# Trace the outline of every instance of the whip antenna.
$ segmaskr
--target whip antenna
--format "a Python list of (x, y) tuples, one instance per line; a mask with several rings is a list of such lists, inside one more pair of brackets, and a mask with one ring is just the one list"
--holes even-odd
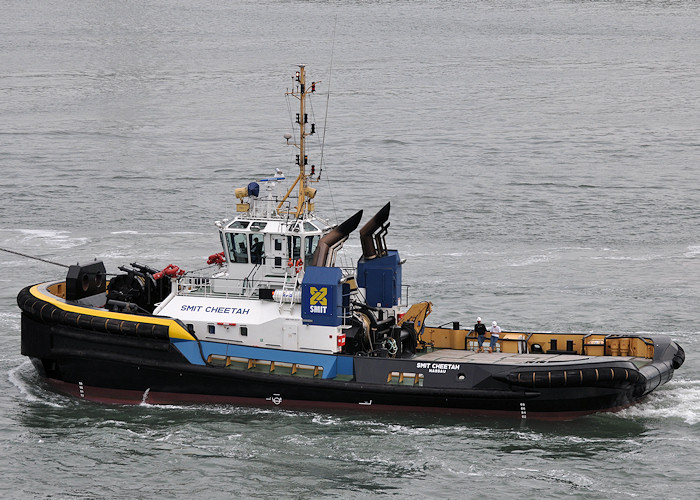
[[(336, 16), (333, 31), (330, 62), (328, 83), (328, 87), (326, 107), (324, 119), (324, 124), (322, 137), (320, 159), (321, 169), (323, 168), (324, 162), (324, 150), (329, 104), (331, 89), (332, 69), (334, 52), (335, 38), (337, 23), (337, 13)], [(329, 177), (326, 175), (326, 182), (328, 187), (331, 203), (335, 217), (336, 224), (338, 223), (338, 219), (336, 207), (334, 201)]]

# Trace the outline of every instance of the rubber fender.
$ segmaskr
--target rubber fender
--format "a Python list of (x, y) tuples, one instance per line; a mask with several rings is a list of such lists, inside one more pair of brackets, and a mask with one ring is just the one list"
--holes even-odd
[(78, 320), (78, 314), (73, 312), (65, 312), (62, 319), (61, 323), (71, 326), (77, 326)]
[(35, 297), (29, 292), (31, 286), (25, 288), (18, 294), (17, 301), (20, 309), (31, 316), (47, 323), (57, 323), (72, 327), (105, 333), (161, 340), (169, 340), (169, 327), (165, 325), (122, 320), (87, 314), (80, 314), (70, 311), (65, 311), (52, 304)]
[(685, 354), (683, 349), (680, 345), (676, 344), (676, 345), (678, 349), (676, 353), (673, 358), (672, 363), (673, 368), (676, 369), (680, 368), (684, 363), (685, 359)]
[(79, 315), (76, 322), (78, 327), (82, 329), (91, 330), (92, 330), (92, 320), (95, 316), (82, 314), (80, 315)]
[(119, 328), (120, 334), (128, 336), (138, 336), (138, 324), (128, 321), (119, 321)]
[(114, 319), (106, 318), (105, 322), (103, 326), (104, 329), (100, 331), (113, 334), (122, 334), (120, 327), (121, 321)]
[(607, 386), (636, 385), (640, 380), (640, 375), (638, 371), (626, 368), (616, 367), (600, 367), (598, 368), (589, 368), (562, 370), (538, 371), (524, 371), (510, 372), (504, 377), (494, 377), (513, 385), (536, 388), (573, 387), (582, 386)]

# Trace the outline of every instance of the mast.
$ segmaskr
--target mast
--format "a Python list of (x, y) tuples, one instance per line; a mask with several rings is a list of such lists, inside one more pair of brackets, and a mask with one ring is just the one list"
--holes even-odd
[(298, 79), (300, 86), (300, 112), (298, 122), (300, 127), (299, 148), (300, 153), (298, 162), (299, 170), (299, 177), (300, 181), (298, 193), (297, 218), (299, 216), (304, 206), (306, 199), (306, 189), (307, 183), (305, 173), (305, 165), (306, 161), (305, 150), (306, 123), (305, 104), (306, 97), (305, 78), (305, 65), (299, 65)]
[[(313, 205), (309, 201), (315, 196), (316, 190), (308, 185), (312, 181), (306, 174), (306, 166), (308, 162), (305, 146), (305, 139), (307, 135), (311, 135), (315, 133), (315, 124), (311, 124), (311, 131), (307, 133), (306, 126), (308, 122), (308, 117), (305, 108), (307, 94), (315, 92), (315, 86), (317, 82), (312, 82), (310, 88), (307, 88), (305, 80), (305, 65), (299, 65), (299, 71), (296, 72), (295, 79), (299, 86), (286, 94), (298, 98), (300, 102), (300, 110), (296, 118), (296, 122), (299, 126), (299, 136), (297, 146), (299, 150), (297, 157), (297, 165), (299, 169), (299, 173), (295, 181), (278, 205), (277, 210), (279, 212), (283, 204), (288, 198), (298, 184), (298, 199), (295, 216), (298, 218), (302, 213), (307, 213), (313, 211)], [(313, 165), (311, 175), (315, 174)], [(292, 137), (287, 134), (288, 140)]]

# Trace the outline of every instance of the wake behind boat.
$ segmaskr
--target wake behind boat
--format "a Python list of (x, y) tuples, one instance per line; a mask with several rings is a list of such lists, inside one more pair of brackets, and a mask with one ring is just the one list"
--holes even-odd
[(56, 390), (88, 400), (122, 403), (206, 402), (317, 408), (338, 407), (367, 411), (377, 409), (493, 413), (559, 418), (624, 407), (635, 403), (669, 380), (684, 361), (684, 350), (668, 337), (639, 335), (501, 332), (493, 353), (478, 352), (476, 334), (454, 322), (450, 328), (425, 326), (432, 304), (428, 301), (408, 305), (399, 252), (386, 247), (390, 210), (388, 203), (358, 230), (363, 253), (352, 270), (335, 265), (339, 250), (361, 223), (362, 210), (336, 226), (315, 215), (315, 187), (320, 175), (308, 161), (306, 138), (317, 131), (306, 112), (306, 103), (316, 91), (317, 81), (307, 85), (304, 66), (300, 66), (288, 96), (299, 101), (294, 140), (298, 173), (288, 189), (282, 170), (234, 191), (238, 201), (234, 218), (216, 221), (223, 251), (209, 256), (209, 273), (187, 273), (172, 265), (160, 271), (134, 262), (109, 280), (103, 262), (71, 266), (65, 279), (26, 287), (17, 295), (22, 314), (22, 351)]

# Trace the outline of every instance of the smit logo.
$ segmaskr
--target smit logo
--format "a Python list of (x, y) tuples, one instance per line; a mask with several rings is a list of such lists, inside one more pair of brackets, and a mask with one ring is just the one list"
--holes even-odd
[(327, 288), (322, 288), (318, 289), (315, 287), (310, 287), (310, 291), (312, 295), (310, 299), (310, 304), (313, 305), (319, 304), (324, 306), (327, 305)]
[(327, 297), (328, 289), (325, 287), (322, 288), (310, 287), (311, 296), (309, 300), (310, 308), (310, 312), (315, 313), (326, 313), (327, 309)]

